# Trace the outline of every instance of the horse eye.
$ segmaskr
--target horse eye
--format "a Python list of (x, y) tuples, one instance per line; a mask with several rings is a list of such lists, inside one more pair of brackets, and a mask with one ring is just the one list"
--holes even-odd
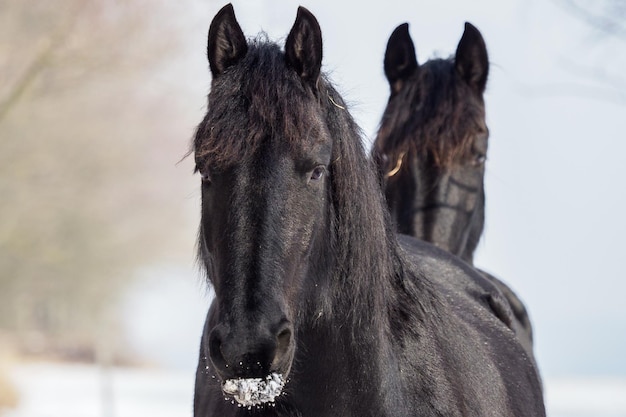
[(312, 171), (310, 177), (310, 181), (316, 181), (320, 180), (323, 176), (325, 172), (325, 168), (323, 165), (319, 165)]
[(476, 166), (484, 164), (486, 160), (486, 155), (482, 154), (476, 154), (474, 160), (474, 165), (476, 165)]
[(211, 183), (211, 178), (208, 172), (205, 171), (200, 173), (201, 175), (201, 180), (203, 184), (207, 184), (207, 185)]

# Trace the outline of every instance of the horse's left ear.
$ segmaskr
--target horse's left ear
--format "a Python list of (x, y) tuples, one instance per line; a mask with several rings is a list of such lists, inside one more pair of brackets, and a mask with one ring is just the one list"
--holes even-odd
[(489, 68), (489, 64), (486, 46), (482, 36), (478, 29), (468, 22), (466, 22), (464, 32), (456, 50), (455, 63), (455, 67), (457, 72), (460, 76), (465, 81), (480, 94), (484, 92), (487, 80)]
[(294, 69), (304, 81), (308, 82), (315, 86), (320, 75), (322, 58), (322, 41), (321, 30), (318, 22), (311, 12), (301, 6), (298, 8), (296, 20), (286, 40), (285, 47), (286, 61), (288, 66)]
[(394, 30), (388, 41), (384, 59), (384, 71), (393, 92), (397, 93), (401, 88), (404, 80), (411, 76), (418, 68), (418, 64), (414, 45), (409, 33), (409, 27), (408, 23), (403, 23)]
[(232, 4), (226, 4), (216, 15), (211, 23), (208, 36), (208, 42), (207, 53), (211, 71), (214, 77), (221, 75), (227, 68), (235, 64), (246, 55), (248, 47), (245, 37), (242, 30), (235, 17), (234, 10)]

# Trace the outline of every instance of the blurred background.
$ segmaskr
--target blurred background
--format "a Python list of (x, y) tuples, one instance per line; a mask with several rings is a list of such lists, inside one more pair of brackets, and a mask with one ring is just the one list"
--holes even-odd
[[(148, 0), (60, 0), (55, 2), (0, 0), (0, 415), (12, 417), (191, 416), (194, 372), (202, 324), (212, 295), (195, 266), (195, 241), (199, 212), (199, 180), (192, 175), (192, 158), (185, 158), (195, 128), (204, 114), (210, 81), (206, 56), (206, 36), (211, 18), (226, 3), (194, 0), (175, 2)], [(318, 17), (324, 37), (324, 67), (344, 96), (371, 144), (389, 93), (382, 66), (387, 39), (398, 23), (409, 22), (419, 62), (454, 53), (466, 20), (477, 26), (485, 38), (491, 63), (486, 101), (490, 140), (487, 167), (487, 223), (475, 264), (508, 282), (528, 305), (536, 333), (536, 352), (544, 380), (549, 416), (626, 416), (626, 280), (622, 264), (626, 226), (626, 145), (626, 3), (620, 0), (391, 1), (370, 3), (319, 0), (303, 4)], [(282, 1), (233, 1), (240, 25), (249, 37), (262, 31), (282, 43), (295, 18), (297, 3)]]

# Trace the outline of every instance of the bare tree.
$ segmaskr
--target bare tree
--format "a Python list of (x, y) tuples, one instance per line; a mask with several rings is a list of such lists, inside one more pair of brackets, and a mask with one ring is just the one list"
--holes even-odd
[(626, 50), (626, 3), (622, 0), (554, 0), (562, 9), (585, 24), (589, 31), (588, 35), (596, 40), (588, 48), (599, 49), (602, 44), (613, 43), (618, 48), (610, 48), (610, 53), (605, 55), (601, 63), (582, 63), (575, 59), (570, 58), (562, 59), (562, 66), (570, 73), (593, 84), (578, 91), (590, 97), (611, 101), (621, 104), (626, 104), (626, 77), (624, 77), (624, 58)]
[(592, 29), (606, 35), (618, 37), (626, 40), (626, 3), (620, 0), (594, 0), (557, 0), (557, 3), (571, 14), (586, 23)]
[(0, 16), (0, 212), (0, 331), (29, 351), (49, 349), (89, 360), (94, 355), (93, 347), (101, 332), (102, 317), (111, 307), (137, 267), (175, 254), (185, 239), (176, 231), (187, 226), (182, 205), (170, 204), (173, 195), (180, 196), (180, 178), (170, 176), (186, 145), (183, 110), (171, 86), (159, 86), (145, 81), (174, 56), (179, 39), (172, 8), (168, 3), (143, 0), (112, 2), (103, 0), (66, 0), (55, 2), (10, 2), (3, 4)]

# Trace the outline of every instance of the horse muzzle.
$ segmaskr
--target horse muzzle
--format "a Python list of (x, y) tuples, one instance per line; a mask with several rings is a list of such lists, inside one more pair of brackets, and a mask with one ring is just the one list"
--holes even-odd
[(258, 329), (254, 331), (231, 331), (228, 326), (219, 324), (212, 329), (209, 336), (209, 356), (216, 370), (224, 379), (231, 378), (253, 378), (264, 377), (273, 372), (283, 372), (288, 371), (293, 353), (293, 327), (289, 322), (284, 321), (278, 326), (273, 326), (277, 329)]
[(231, 396), (241, 405), (250, 406), (272, 401), (280, 393), (290, 370), (295, 348), (293, 326), (288, 320), (282, 319), (275, 325), (265, 326), (259, 323), (243, 326), (233, 326), (221, 323), (215, 326), (210, 332), (208, 342), (208, 355), (216, 372), (222, 381), (222, 389), (226, 395)]

